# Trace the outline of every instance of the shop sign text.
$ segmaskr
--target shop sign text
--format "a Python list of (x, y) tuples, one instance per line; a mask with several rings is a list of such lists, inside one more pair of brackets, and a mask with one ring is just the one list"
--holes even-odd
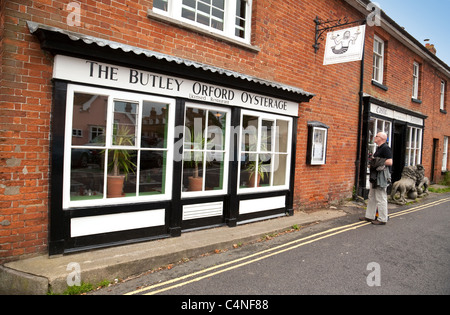
[(193, 100), (208, 102), (232, 106), (240, 106), (248, 109), (252, 109), (293, 116), (298, 116), (298, 103), (288, 101), (239, 90), (232, 89), (197, 81), (183, 79), (175, 77), (129, 68), (65, 56), (57, 55), (55, 59), (53, 78), (98, 85), (158, 94), (162, 95), (187, 98)]

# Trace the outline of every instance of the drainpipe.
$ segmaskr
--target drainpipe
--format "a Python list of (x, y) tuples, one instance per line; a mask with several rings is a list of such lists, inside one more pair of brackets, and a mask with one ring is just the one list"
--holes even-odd
[[(364, 90), (363, 92), (364, 77), (364, 73), (365, 41), (364, 37), (364, 41), (362, 57), (360, 71), (360, 79), (359, 102), (358, 126), (357, 147), (355, 165), (355, 177), (354, 181), (355, 190), (353, 198), (356, 200), (358, 199), (359, 187), (360, 168), (361, 164), (361, 140), (363, 113), (364, 106), (363, 102), (363, 98)], [(367, 24), (365, 19), (362, 24), (363, 25)]]

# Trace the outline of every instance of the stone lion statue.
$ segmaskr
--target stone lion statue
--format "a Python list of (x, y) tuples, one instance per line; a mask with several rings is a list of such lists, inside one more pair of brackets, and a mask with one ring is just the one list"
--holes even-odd
[[(416, 166), (408, 166), (404, 167), (402, 174), (401, 179), (393, 183), (392, 189), (390, 197), (391, 201), (398, 204), (406, 204), (406, 197), (413, 199), (422, 196), (427, 193), (429, 182), (428, 178), (424, 176), (424, 168), (421, 164)], [(400, 195), (399, 199), (395, 198), (397, 193), (401, 194)]]
[(424, 175), (425, 171), (423, 166), (422, 165), (418, 165), (416, 166), (417, 170), (417, 175), (416, 188), (418, 196), (420, 197), (424, 195), (428, 195), (429, 179)]

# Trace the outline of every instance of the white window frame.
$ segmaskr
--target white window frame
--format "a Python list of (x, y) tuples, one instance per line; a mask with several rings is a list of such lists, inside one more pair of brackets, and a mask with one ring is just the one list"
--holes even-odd
[[(241, 120), (241, 124), (239, 128), (239, 138), (238, 161), (237, 192), (239, 194), (257, 193), (273, 191), (277, 191), (289, 189), (290, 178), (291, 174), (292, 142), (292, 137), (293, 119), (289, 117), (255, 111), (246, 110), (242, 110), (240, 120)], [(241, 167), (241, 157), (248, 151), (243, 151), (242, 149), (243, 115), (258, 117), (258, 130), (261, 130), (262, 120), (274, 121), (276, 127), (276, 120), (288, 121), (288, 131), (287, 129), (288, 137), (287, 142), (285, 184), (273, 186), (274, 176), (274, 163), (271, 163), (271, 174), (272, 174), (269, 186), (257, 187), (248, 187), (242, 188), (240, 187)], [(274, 132), (272, 135), (274, 139), (271, 146), (271, 151), (255, 151), (250, 153), (265, 154), (271, 154), (273, 159), (275, 154), (285, 154), (275, 150), (279, 147), (276, 141), (276, 135)], [(260, 147), (261, 137), (261, 132), (258, 132), (258, 148)]]
[(445, 88), (446, 82), (443, 80), (441, 80), (440, 89), (440, 110), (444, 111), (445, 109)]
[[(407, 136), (409, 133), (409, 137), (407, 140), (405, 159), (405, 166), (413, 166), (421, 164), (422, 141), (422, 137), (423, 133), (421, 128), (410, 126), (408, 126)], [(413, 143), (415, 144), (413, 147)]]
[[(66, 111), (64, 160), (63, 181), (63, 209), (69, 209), (73, 208), (136, 203), (153, 201), (170, 200), (172, 196), (172, 181), (174, 153), (174, 135), (175, 99), (148, 95), (87, 86), (69, 84), (67, 88)], [(76, 147), (85, 148), (87, 147), (72, 145), (72, 132), (74, 97), (76, 92), (80, 93), (93, 94), (108, 96), (107, 117), (107, 126), (105, 132), (106, 141), (105, 146), (98, 149), (115, 149), (111, 142), (112, 137), (111, 135), (112, 129), (107, 127), (113, 125), (113, 118), (114, 100), (126, 100), (139, 102), (138, 124), (136, 134), (137, 138), (135, 142), (140, 143), (141, 139), (142, 117), (142, 105), (144, 101), (169, 104), (169, 108), (168, 115), (169, 119), (167, 133), (167, 148), (162, 150), (166, 152), (166, 167), (164, 193), (155, 195), (117, 198), (107, 198), (106, 187), (108, 172), (108, 163), (104, 163), (104, 186), (102, 199), (77, 200), (77, 201), (70, 200), (71, 170), (71, 150)], [(129, 147), (120, 147), (121, 149), (142, 150), (139, 145)], [(139, 183), (139, 177), (135, 180)], [(158, 152), (158, 149), (153, 150)]]
[[(226, 127), (225, 141), (223, 150), (213, 150), (215, 152), (220, 152), (224, 153), (224, 160), (223, 181), (221, 190), (204, 190), (205, 186), (205, 180), (203, 180), (203, 184), (202, 191), (182, 191), (181, 196), (183, 198), (187, 198), (205, 196), (209, 196), (222, 195), (227, 194), (228, 190), (229, 156), (230, 139), (231, 121), (231, 109), (226, 108), (207, 105), (203, 105), (195, 103), (185, 103), (185, 111), (184, 115), (186, 115), (187, 108), (195, 108), (210, 111), (210, 110), (215, 111), (225, 112), (227, 116), (225, 129)], [(213, 151), (207, 149), (206, 144), (204, 149), (198, 150), (188, 150), (193, 152), (195, 151), (204, 152), (206, 157), (206, 153)], [(207, 120), (206, 118), (205, 132), (207, 134), (208, 127)], [(203, 174), (205, 174), (206, 164), (207, 163), (203, 163)], [(183, 137), (183, 146), (184, 146), (186, 134), (184, 132)], [(180, 186), (181, 188), (183, 184), (183, 175), (182, 176)], [(205, 133), (204, 138), (207, 138)], [(184, 175), (184, 168), (182, 173)], [(184, 159), (184, 153), (183, 156)]]
[(205, 30), (212, 33), (228, 37), (234, 40), (237, 40), (245, 43), (250, 44), (251, 36), (252, 1), (254, 0), (241, 0), (246, 2), (245, 32), (245, 37), (243, 38), (235, 35), (236, 26), (236, 0), (225, 0), (224, 19), (224, 31), (215, 28), (207, 26), (192, 20), (182, 17), (183, 0), (168, 0), (167, 11), (154, 7), (153, 8), (154, 13), (169, 17)]
[[(388, 147), (392, 147), (392, 135), (391, 137), (392, 129), (392, 123), (391, 121), (375, 117), (371, 117), (370, 120), (373, 120), (374, 123), (373, 130), (369, 130), (369, 144), (368, 143), (369, 150), (369, 154), (373, 154), (376, 152), (377, 146), (374, 141), (374, 137), (376, 136), (378, 132), (382, 132), (386, 133), (388, 137), (386, 143), (390, 146)], [(371, 131), (372, 134), (370, 134)]]
[(443, 156), (442, 163), (442, 172), (446, 172), (448, 169), (447, 170), (448, 156), (448, 146), (449, 138), (448, 136), (444, 136)]
[[(384, 71), (384, 60), (385, 42), (375, 35), (374, 38), (374, 44), (373, 55), (374, 53), (373, 62), (373, 73), (372, 77), (373, 81), (375, 81), (381, 84), (383, 84)], [(381, 51), (378, 51), (379, 45), (380, 43), (381, 45)]]
[(414, 99), (418, 99), (419, 97), (419, 83), (420, 71), (420, 67), (419, 63), (415, 62), (413, 64), (413, 79), (412, 98)]

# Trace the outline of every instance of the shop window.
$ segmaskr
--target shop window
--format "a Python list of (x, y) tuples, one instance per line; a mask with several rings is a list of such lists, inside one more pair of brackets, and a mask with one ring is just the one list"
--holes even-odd
[(213, 195), (227, 192), (228, 164), (228, 158), (227, 151), (229, 134), (229, 111), (209, 106), (207, 107), (199, 105), (187, 105), (185, 112), (185, 121), (183, 151), (183, 166), (182, 191), (184, 197), (195, 196)]
[(391, 148), (391, 137), (392, 123), (389, 121), (377, 118), (371, 117), (369, 123), (369, 147), (368, 145), (369, 151), (369, 157), (373, 155), (376, 151), (377, 147), (374, 141), (374, 137), (375, 137), (377, 133), (382, 132), (386, 133), (387, 137), (387, 143)]
[(247, 42), (250, 42), (250, 16), (251, 12), (252, 0), (154, 0), (153, 5), (153, 12), (161, 14), (203, 28), (209, 31)]
[(412, 166), (416, 165), (421, 164), (421, 159), (422, 137), (422, 128), (409, 127), (407, 128), (406, 147), (405, 166)]
[[(392, 147), (391, 143), (392, 139), (391, 135), (392, 129), (392, 123), (389, 121), (373, 117), (371, 117), (369, 121), (368, 128), (368, 153), (369, 161), (375, 152), (376, 152), (377, 146), (374, 141), (376, 134), (380, 132), (383, 132), (387, 134), (387, 139), (386, 143), (391, 147)], [(366, 187), (370, 187), (369, 177), (370, 173), (369, 167), (367, 167), (366, 174)]]
[(68, 85), (66, 130), (82, 130), (81, 137), (71, 132), (69, 138), (66, 131), (65, 171), (64, 176), (64, 207), (69, 207), (136, 202), (155, 199), (160, 200), (170, 198), (170, 185), (172, 150), (169, 139), (173, 138), (173, 125), (170, 113), (174, 110), (173, 100), (115, 91)]
[(291, 119), (273, 115), (244, 111), (241, 118), (242, 123), (241, 128), (240, 144), (239, 183), (239, 192), (252, 192), (254, 191), (284, 189), (288, 187), (290, 158), (290, 148), (292, 121)]

